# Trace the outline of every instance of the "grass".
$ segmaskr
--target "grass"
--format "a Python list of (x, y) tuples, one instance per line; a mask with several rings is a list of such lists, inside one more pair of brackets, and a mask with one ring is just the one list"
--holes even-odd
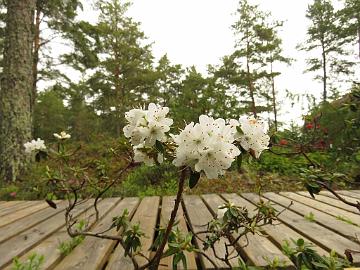
[(359, 227), (360, 227), (360, 225), (354, 222), (350, 219), (346, 217), (342, 216), (336, 216), (336, 219), (344, 222), (348, 224), (353, 225)]
[(315, 215), (311, 212), (306, 215), (304, 215), (304, 217), (307, 221), (311, 222), (315, 222), (316, 220), (315, 219)]

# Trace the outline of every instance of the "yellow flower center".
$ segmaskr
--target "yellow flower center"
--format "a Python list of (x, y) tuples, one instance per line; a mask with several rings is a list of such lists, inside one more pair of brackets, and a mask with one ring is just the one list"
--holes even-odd
[(253, 119), (251, 119), (250, 118), (249, 123), (253, 125), (257, 124), (257, 120)]

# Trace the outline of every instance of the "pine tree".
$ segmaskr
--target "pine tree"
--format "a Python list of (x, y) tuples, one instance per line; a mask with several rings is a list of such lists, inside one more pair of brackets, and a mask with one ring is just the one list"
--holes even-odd
[(261, 88), (264, 83), (269, 76), (269, 72), (266, 69), (268, 62), (268, 55), (274, 50), (273, 39), (278, 38), (272, 34), (272, 29), (267, 22), (267, 18), (271, 15), (260, 10), (257, 5), (251, 5), (246, 1), (241, 1), (237, 13), (238, 19), (232, 27), (236, 38), (235, 51), (230, 55), (223, 58), (223, 64), (215, 75), (227, 81), (229, 89), (237, 88), (237, 95), (245, 106), (245, 111), (250, 112), (255, 116), (260, 112), (269, 110), (269, 106), (260, 106), (258, 102), (264, 94)]
[(3, 72), (2, 76), (0, 94), (0, 179), (7, 181), (13, 181), (27, 164), (29, 158), (25, 155), (23, 144), (31, 138), (32, 122), (31, 111), (32, 113), (32, 96), (33, 76), (32, 72), (33, 54), (33, 35), (32, 28), (36, 4), (36, 0), (12, 0), (7, 2), (6, 28), (4, 46)]
[[(34, 34), (33, 57), (33, 102), (35, 104), (37, 89), (37, 82), (41, 80), (51, 80), (59, 77), (61, 75), (54, 67), (56, 59), (46, 50), (46, 46), (51, 46), (52, 41), (58, 38), (66, 39), (66, 33), (72, 26), (77, 15), (78, 8), (82, 8), (80, 0), (69, 0), (65, 1), (61, 0), (36, 0), (36, 4), (34, 24)], [(46, 33), (43, 35), (43, 29), (46, 29)]]
[(312, 4), (308, 6), (306, 17), (312, 22), (307, 31), (308, 40), (307, 38), (306, 43), (298, 47), (302, 50), (309, 51), (319, 51), (319, 56), (307, 59), (308, 68), (307, 71), (314, 72), (321, 70), (321, 75), (318, 75), (314, 78), (322, 81), (323, 87), (322, 100), (327, 102), (329, 83), (331, 74), (347, 74), (351, 73), (351, 67), (354, 63), (342, 57), (348, 54), (344, 48), (345, 40), (339, 38), (339, 33), (341, 30), (339, 26), (339, 17), (331, 2), (327, 0), (315, 0)]
[(274, 127), (277, 132), (278, 129), (278, 118), (277, 97), (277, 93), (275, 85), (275, 78), (281, 74), (281, 73), (275, 70), (275, 64), (280, 63), (290, 64), (292, 60), (291, 58), (282, 55), (282, 41), (278, 35), (278, 30), (284, 23), (275, 21), (268, 24), (265, 31), (263, 33), (263, 39), (266, 43), (266, 50), (268, 54), (266, 58), (269, 68), (268, 74), (267, 75), (267, 79), (270, 81), (271, 89), (269, 97), (269, 102), (270, 100), (274, 118)]
[(83, 74), (89, 88), (93, 97), (93, 104), (97, 111), (101, 114), (103, 119), (108, 122), (107, 130), (112, 130), (116, 136), (121, 135), (121, 129), (124, 125), (124, 112), (134, 106), (143, 104), (145, 100), (154, 93), (157, 78), (156, 73), (153, 68), (153, 57), (150, 49), (152, 44), (144, 44), (146, 40), (144, 33), (139, 28), (139, 24), (125, 14), (131, 4), (127, 2), (121, 3), (117, 0), (98, 0), (96, 5), (100, 12), (99, 21), (95, 25), (81, 21), (74, 25), (67, 35), (72, 41), (74, 45), (74, 51), (70, 54), (64, 55), (64, 61)]
[(182, 78), (185, 72), (179, 64), (172, 65), (166, 54), (164, 56), (160, 58), (157, 65), (155, 69), (156, 75), (156, 87), (157, 93), (153, 93), (153, 95), (149, 97), (151, 101), (156, 102), (164, 106), (168, 106), (176, 101), (178, 97), (180, 90), (181, 86)]
[(344, 7), (343, 9), (339, 11), (340, 18), (342, 31), (340, 37), (340, 38), (345, 39), (345, 43), (349, 43), (356, 42), (358, 46), (358, 56), (360, 59), (360, 1), (356, 0), (345, 0)]

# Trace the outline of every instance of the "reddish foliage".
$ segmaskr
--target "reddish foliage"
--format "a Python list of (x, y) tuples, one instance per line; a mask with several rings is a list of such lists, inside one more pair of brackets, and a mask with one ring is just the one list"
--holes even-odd
[(280, 145), (287, 145), (288, 143), (289, 142), (285, 139), (281, 139), (279, 142)]
[(305, 127), (308, 129), (312, 129), (314, 127), (312, 123), (307, 123)]

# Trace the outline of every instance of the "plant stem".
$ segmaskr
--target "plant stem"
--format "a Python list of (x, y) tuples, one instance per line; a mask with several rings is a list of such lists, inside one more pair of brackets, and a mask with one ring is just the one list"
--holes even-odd
[(95, 199), (94, 204), (94, 206), (96, 214), (96, 221), (99, 220), (99, 212), (97, 206), (97, 204), (102, 195), (112, 187), (115, 183), (121, 179), (122, 179), (122, 175), (131, 167), (133, 166), (133, 162), (130, 162), (125, 168), (121, 170), (117, 178), (114, 178), (114, 180), (100, 192), (98, 194)]
[(169, 236), (176, 218), (179, 207), (182, 200), (182, 195), (184, 190), (184, 186), (186, 178), (187, 173), (186, 175), (187, 170), (185, 168), (181, 168), (181, 175), (179, 181), (177, 194), (174, 207), (171, 213), (170, 219), (165, 232), (163, 241), (162, 241), (153, 258), (146, 265), (139, 267), (139, 270), (146, 269), (150, 269), (154, 270), (158, 269), (158, 267), (160, 263), (161, 258)]

